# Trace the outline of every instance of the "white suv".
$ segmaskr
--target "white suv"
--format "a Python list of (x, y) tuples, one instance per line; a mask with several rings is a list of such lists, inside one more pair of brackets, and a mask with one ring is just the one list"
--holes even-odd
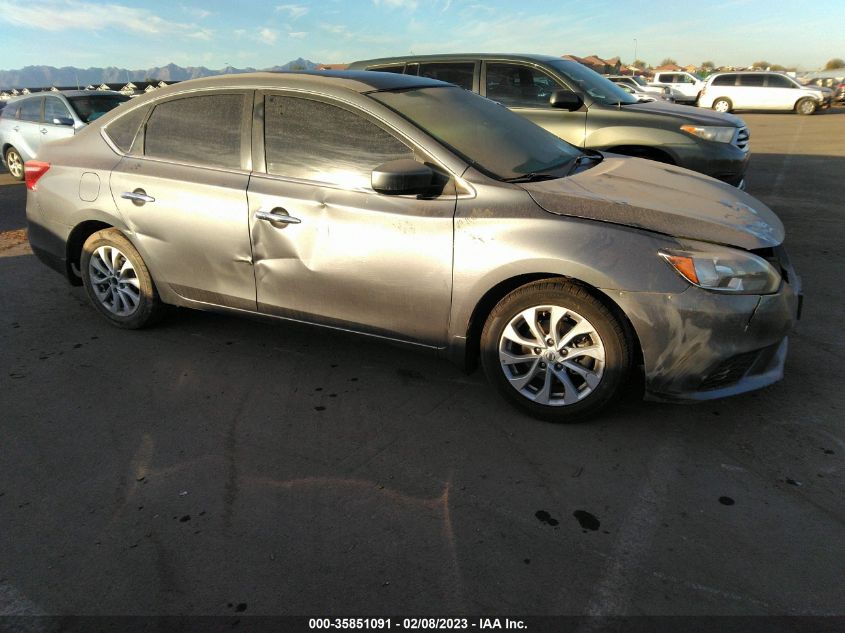
[(799, 114), (810, 115), (825, 104), (825, 96), (819, 88), (814, 86), (803, 86), (786, 74), (777, 72), (748, 71), (750, 72), (736, 72), (716, 73), (707, 78), (697, 104), (721, 112), (746, 109), (763, 110), (791, 110)]
[(676, 102), (683, 103), (695, 103), (700, 91), (704, 88), (704, 83), (701, 79), (685, 71), (656, 71), (653, 80), (647, 85), (657, 87), (668, 87), (671, 91), (671, 95)]

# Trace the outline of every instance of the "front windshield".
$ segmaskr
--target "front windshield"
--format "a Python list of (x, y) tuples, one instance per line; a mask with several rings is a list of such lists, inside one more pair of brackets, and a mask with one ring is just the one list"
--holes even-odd
[(644, 79), (640, 76), (631, 76), (631, 79), (636, 83), (641, 86), (646, 86), (647, 84)]
[(548, 63), (558, 71), (571, 85), (576, 86), (595, 101), (604, 105), (632, 104), (637, 103), (637, 99), (628, 94), (617, 85), (585, 66), (575, 61), (563, 60), (555, 60)]
[(580, 154), (578, 149), (497, 103), (460, 88), (444, 86), (406, 90), (371, 93), (369, 96), (390, 108), (483, 171), (497, 178), (505, 180), (559, 169), (572, 163)]
[(127, 96), (117, 94), (115, 95), (92, 95), (69, 97), (68, 99), (82, 122), (86, 123), (90, 123), (129, 99)]

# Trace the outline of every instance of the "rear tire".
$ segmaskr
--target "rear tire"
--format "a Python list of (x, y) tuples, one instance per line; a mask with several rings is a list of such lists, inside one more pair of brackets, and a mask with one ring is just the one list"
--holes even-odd
[(481, 362), (487, 378), (507, 400), (534, 417), (554, 423), (574, 423), (593, 416), (619, 396), (631, 370), (632, 357), (630, 340), (625, 327), (604, 304), (582, 287), (560, 279), (533, 282), (519, 288), (502, 299), (488, 316), (481, 335)]
[(810, 98), (803, 98), (796, 103), (795, 110), (796, 113), (802, 115), (811, 115), (815, 113), (818, 109), (818, 105), (814, 99)]
[(138, 329), (154, 324), (162, 316), (163, 306), (149, 272), (137, 250), (119, 230), (111, 228), (93, 233), (83, 245), (80, 267), (84, 287), (93, 306), (113, 325), (126, 329)]
[(712, 105), (712, 109), (718, 112), (725, 113), (730, 113), (733, 108), (732, 103), (729, 99), (725, 98), (719, 98), (714, 101)]
[(18, 151), (13, 147), (9, 147), (5, 154), (5, 161), (8, 171), (14, 179), (20, 181), (24, 180), (25, 171), (24, 168), (24, 163)]

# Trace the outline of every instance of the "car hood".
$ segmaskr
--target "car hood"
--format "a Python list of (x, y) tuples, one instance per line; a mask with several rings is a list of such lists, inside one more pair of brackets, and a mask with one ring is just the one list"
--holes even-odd
[(699, 125), (725, 126), (732, 127), (744, 127), (745, 123), (741, 118), (731, 114), (720, 113), (691, 106), (681, 105), (663, 101), (658, 101), (647, 103), (639, 103), (621, 106), (624, 110), (643, 111), (682, 119), (686, 122)]
[(685, 169), (641, 159), (606, 154), (602, 162), (573, 176), (521, 185), (542, 208), (554, 214), (591, 219), (634, 227), (682, 238), (686, 238), (750, 249), (776, 246), (784, 241), (784, 228), (778, 217), (765, 205), (746, 193), (715, 179)]

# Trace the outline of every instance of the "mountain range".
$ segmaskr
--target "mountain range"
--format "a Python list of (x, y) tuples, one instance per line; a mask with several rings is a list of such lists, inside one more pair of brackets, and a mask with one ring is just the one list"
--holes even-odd
[[(0, 89), (23, 88), (37, 88), (54, 86), (69, 87), (78, 85), (83, 88), (89, 84), (114, 83), (151, 80), (180, 81), (216, 75), (252, 72), (258, 70), (250, 67), (244, 68), (236, 68), (229, 66), (216, 70), (200, 66), (182, 67), (172, 63), (164, 66), (138, 70), (131, 70), (113, 67), (84, 69), (72, 67), (28, 66), (18, 70), (0, 70)], [(319, 65), (301, 57), (285, 64), (262, 69), (272, 71), (297, 70), (313, 70)]]

